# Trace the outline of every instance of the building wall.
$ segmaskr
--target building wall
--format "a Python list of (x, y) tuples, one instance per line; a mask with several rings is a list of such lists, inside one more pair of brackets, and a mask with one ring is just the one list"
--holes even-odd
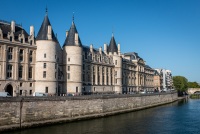
[[(84, 97), (86, 96), (72, 98), (68, 97), (69, 98), (63, 97), (57, 98), (53, 97), (47, 98), (22, 98), (13, 98), (5, 100), (6, 99), (0, 99), (0, 104), (2, 108), (0, 110), (0, 132), (4, 128), (3, 126), (9, 127), (10, 124), (13, 127), (20, 127), (20, 116), (21, 118), (21, 124), (24, 128), (26, 126), (39, 125), (39, 123), (50, 123), (58, 121), (64, 121), (85, 118), (97, 117), (130, 111), (132, 111), (168, 103), (172, 102), (177, 100), (177, 93), (175, 92), (173, 93), (169, 93), (149, 95), (131, 95), (101, 96), (103, 97), (97, 96), (90, 96)], [(20, 106), (22, 107), (20, 110)]]
[[(36, 47), (34, 43), (34, 38), (29, 36), (29, 41), (32, 41), (32, 45), (31, 43), (23, 41), (23, 43), (16, 39), (11, 41), (7, 38), (0, 38), (0, 88), (0, 92), (4, 92), (6, 91), (10, 93), (11, 95), (16, 96), (20, 95), (27, 96), (31, 95), (34, 91), (35, 83), (35, 77), (34, 73), (35, 69), (35, 55)], [(22, 66), (22, 75), (19, 75), (19, 67)], [(12, 87), (12, 91), (7, 91), (7, 87), (10, 85)], [(12, 66), (12, 68), (9, 72), (8, 68), (8, 64)], [(12, 59), (7, 58), (9, 58), (12, 54)], [(30, 73), (30, 67), (32, 71)], [(8, 73), (10, 74), (8, 78)], [(9, 51), (12, 49), (12, 52)]]

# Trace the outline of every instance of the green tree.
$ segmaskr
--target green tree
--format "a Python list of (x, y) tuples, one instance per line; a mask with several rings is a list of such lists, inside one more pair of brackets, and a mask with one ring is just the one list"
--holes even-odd
[(188, 88), (200, 88), (199, 84), (196, 82), (188, 82)]
[(188, 87), (188, 80), (183, 76), (174, 76), (173, 78), (173, 82), (175, 89), (181, 92), (183, 92), (187, 91)]

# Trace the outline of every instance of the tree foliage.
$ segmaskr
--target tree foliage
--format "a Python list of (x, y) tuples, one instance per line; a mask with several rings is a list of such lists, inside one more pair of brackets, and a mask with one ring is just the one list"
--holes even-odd
[(200, 88), (199, 84), (196, 82), (188, 82), (188, 88)]
[(173, 83), (176, 90), (183, 92), (187, 90), (188, 88), (188, 80), (183, 76), (174, 76), (173, 79)]

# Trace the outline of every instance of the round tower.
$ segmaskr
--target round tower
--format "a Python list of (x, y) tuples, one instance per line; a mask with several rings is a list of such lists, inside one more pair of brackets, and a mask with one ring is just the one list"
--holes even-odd
[(78, 33), (75, 25), (73, 21), (69, 31), (66, 32), (66, 38), (65, 42), (63, 46), (63, 60), (65, 67), (64, 73), (65, 79), (65, 83), (64, 87), (66, 88), (68, 94), (75, 94), (77, 95), (82, 93), (82, 63), (83, 65), (82, 56), (82, 44)]
[(47, 93), (53, 95), (57, 94), (57, 58), (56, 60), (57, 54), (57, 45), (59, 45), (57, 38), (55, 36), (50, 23), (47, 13), (46, 13), (45, 17), (36, 38), (36, 44), (37, 48), (36, 52), (35, 79), (36, 80), (35, 87), (35, 92)]

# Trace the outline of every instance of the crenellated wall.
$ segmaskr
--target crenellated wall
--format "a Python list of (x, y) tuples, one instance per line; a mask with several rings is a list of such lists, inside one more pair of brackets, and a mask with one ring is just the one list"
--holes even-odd
[(177, 100), (177, 93), (175, 92), (173, 93), (154, 94), (144, 95), (107, 95), (87, 96), (65, 97), (42, 97), (32, 98), (34, 97), (28, 98), (0, 98), (0, 131), (3, 131), (12, 129), (16, 129), (27, 127), (31, 127), (40, 125), (56, 123), (61, 122), (67, 122), (71, 121), (105, 116), (127, 112), (143, 109), (160, 105), (173, 102)]

